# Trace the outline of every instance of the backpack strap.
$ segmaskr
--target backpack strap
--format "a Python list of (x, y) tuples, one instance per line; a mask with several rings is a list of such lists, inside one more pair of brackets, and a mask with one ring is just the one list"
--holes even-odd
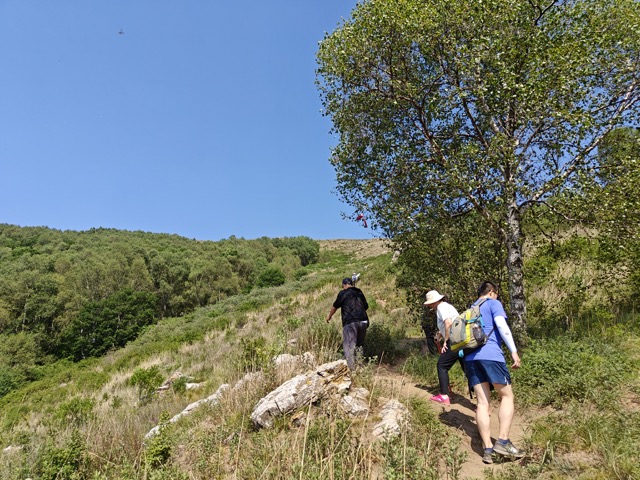
[[(487, 342), (495, 328), (495, 322), (493, 322), (493, 326), (489, 333), (487, 335)], [(480, 306), (488, 300), (487, 298), (483, 298), (479, 303), (477, 303), (478, 308), (480, 308)], [(482, 326), (484, 326), (484, 324), (481, 320)]]
[(483, 298), (480, 302), (472, 304), (474, 305), (472, 306), (476, 306), (477, 305), (479, 307), (485, 302), (489, 299), (486, 298)]

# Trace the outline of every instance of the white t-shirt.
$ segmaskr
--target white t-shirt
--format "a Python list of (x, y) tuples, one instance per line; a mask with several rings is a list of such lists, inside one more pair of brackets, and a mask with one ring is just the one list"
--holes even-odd
[(437, 327), (444, 339), (446, 337), (444, 320), (448, 319), (454, 320), (453, 319), (458, 316), (458, 311), (450, 304), (446, 302), (441, 302), (437, 307), (436, 311), (437, 317)]

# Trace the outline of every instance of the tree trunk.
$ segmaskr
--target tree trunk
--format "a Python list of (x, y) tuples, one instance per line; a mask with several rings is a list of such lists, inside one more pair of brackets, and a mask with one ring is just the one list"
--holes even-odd
[(507, 219), (507, 233), (506, 238), (508, 281), (509, 298), (511, 310), (510, 321), (515, 339), (521, 344), (526, 342), (526, 304), (524, 288), (524, 280), (521, 223), (520, 213), (516, 205), (509, 208)]

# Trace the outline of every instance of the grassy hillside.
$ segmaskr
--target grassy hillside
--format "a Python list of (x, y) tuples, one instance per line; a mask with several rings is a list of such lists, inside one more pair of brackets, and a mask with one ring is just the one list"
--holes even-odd
[[(390, 373), (428, 390), (437, 388), (435, 358), (422, 354), (419, 323), (411, 317), (402, 293), (395, 288), (395, 271), (392, 255), (379, 240), (322, 242), (319, 262), (305, 267), (295, 278), (280, 286), (255, 289), (181, 316), (163, 319), (125, 347), (98, 359), (53, 362), (40, 379), (0, 399), (1, 478), (76, 479), (339, 478), (460, 478), (475, 455), (462, 449), (465, 431), (473, 432), (473, 425), (451, 427), (442, 422), (437, 411), (422, 398), (400, 398), (410, 410), (410, 423), (398, 438), (385, 442), (374, 442), (370, 434), (375, 415), (362, 419), (347, 419), (331, 401), (323, 401), (292, 417), (285, 417), (270, 429), (257, 430), (248, 418), (259, 399), (297, 372), (274, 368), (271, 360), (276, 354), (312, 352), (319, 363), (341, 358), (341, 335), (338, 317), (331, 325), (324, 321), (343, 277), (360, 271), (360, 285), (369, 300), (372, 323), (367, 340), (370, 362), (354, 376), (354, 384), (369, 389), (372, 412), (387, 398), (399, 398), (398, 390), (385, 380)], [(605, 324), (594, 322), (587, 333), (547, 338), (540, 334), (522, 353), (523, 369), (514, 374), (518, 411), (530, 413), (523, 445), (531, 452), (524, 462), (502, 465), (475, 475), (479, 478), (639, 478), (640, 470), (635, 460), (640, 446), (640, 394), (638, 317), (632, 314)], [(249, 372), (263, 372), (262, 376), (223, 396), (217, 405), (204, 405), (173, 424), (166, 421), (194, 402), (210, 396), (224, 383), (234, 385)], [(144, 443), (145, 434), (156, 425), (164, 425), (159, 435)], [(178, 378), (167, 391), (154, 393), (156, 388), (171, 377)], [(464, 379), (453, 369), (454, 388), (463, 392)], [(201, 384), (198, 389), (186, 389), (186, 382)]]

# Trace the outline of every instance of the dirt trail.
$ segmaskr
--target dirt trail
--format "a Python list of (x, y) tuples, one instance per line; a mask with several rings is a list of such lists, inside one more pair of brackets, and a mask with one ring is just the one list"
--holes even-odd
[[(459, 479), (480, 479), (485, 478), (485, 469), (500, 469), (512, 462), (508, 461), (487, 465), (482, 462), (482, 455), (483, 449), (481, 440), (477, 430), (475, 419), (475, 398), (471, 401), (468, 395), (451, 394), (451, 406), (445, 406), (429, 401), (430, 397), (437, 392), (437, 386), (433, 388), (417, 384), (393, 367), (381, 367), (375, 377), (380, 381), (385, 383), (385, 390), (391, 390), (398, 399), (417, 397), (427, 400), (427, 402), (439, 415), (440, 420), (451, 429), (451, 433), (461, 437), (461, 450), (467, 452), (467, 458), (462, 467)], [(516, 412), (510, 431), (510, 438), (517, 446), (521, 446), (528, 420), (523, 417), (522, 413)], [(498, 411), (499, 401), (492, 401), (491, 410), (491, 430), (493, 440), (498, 430)]]

